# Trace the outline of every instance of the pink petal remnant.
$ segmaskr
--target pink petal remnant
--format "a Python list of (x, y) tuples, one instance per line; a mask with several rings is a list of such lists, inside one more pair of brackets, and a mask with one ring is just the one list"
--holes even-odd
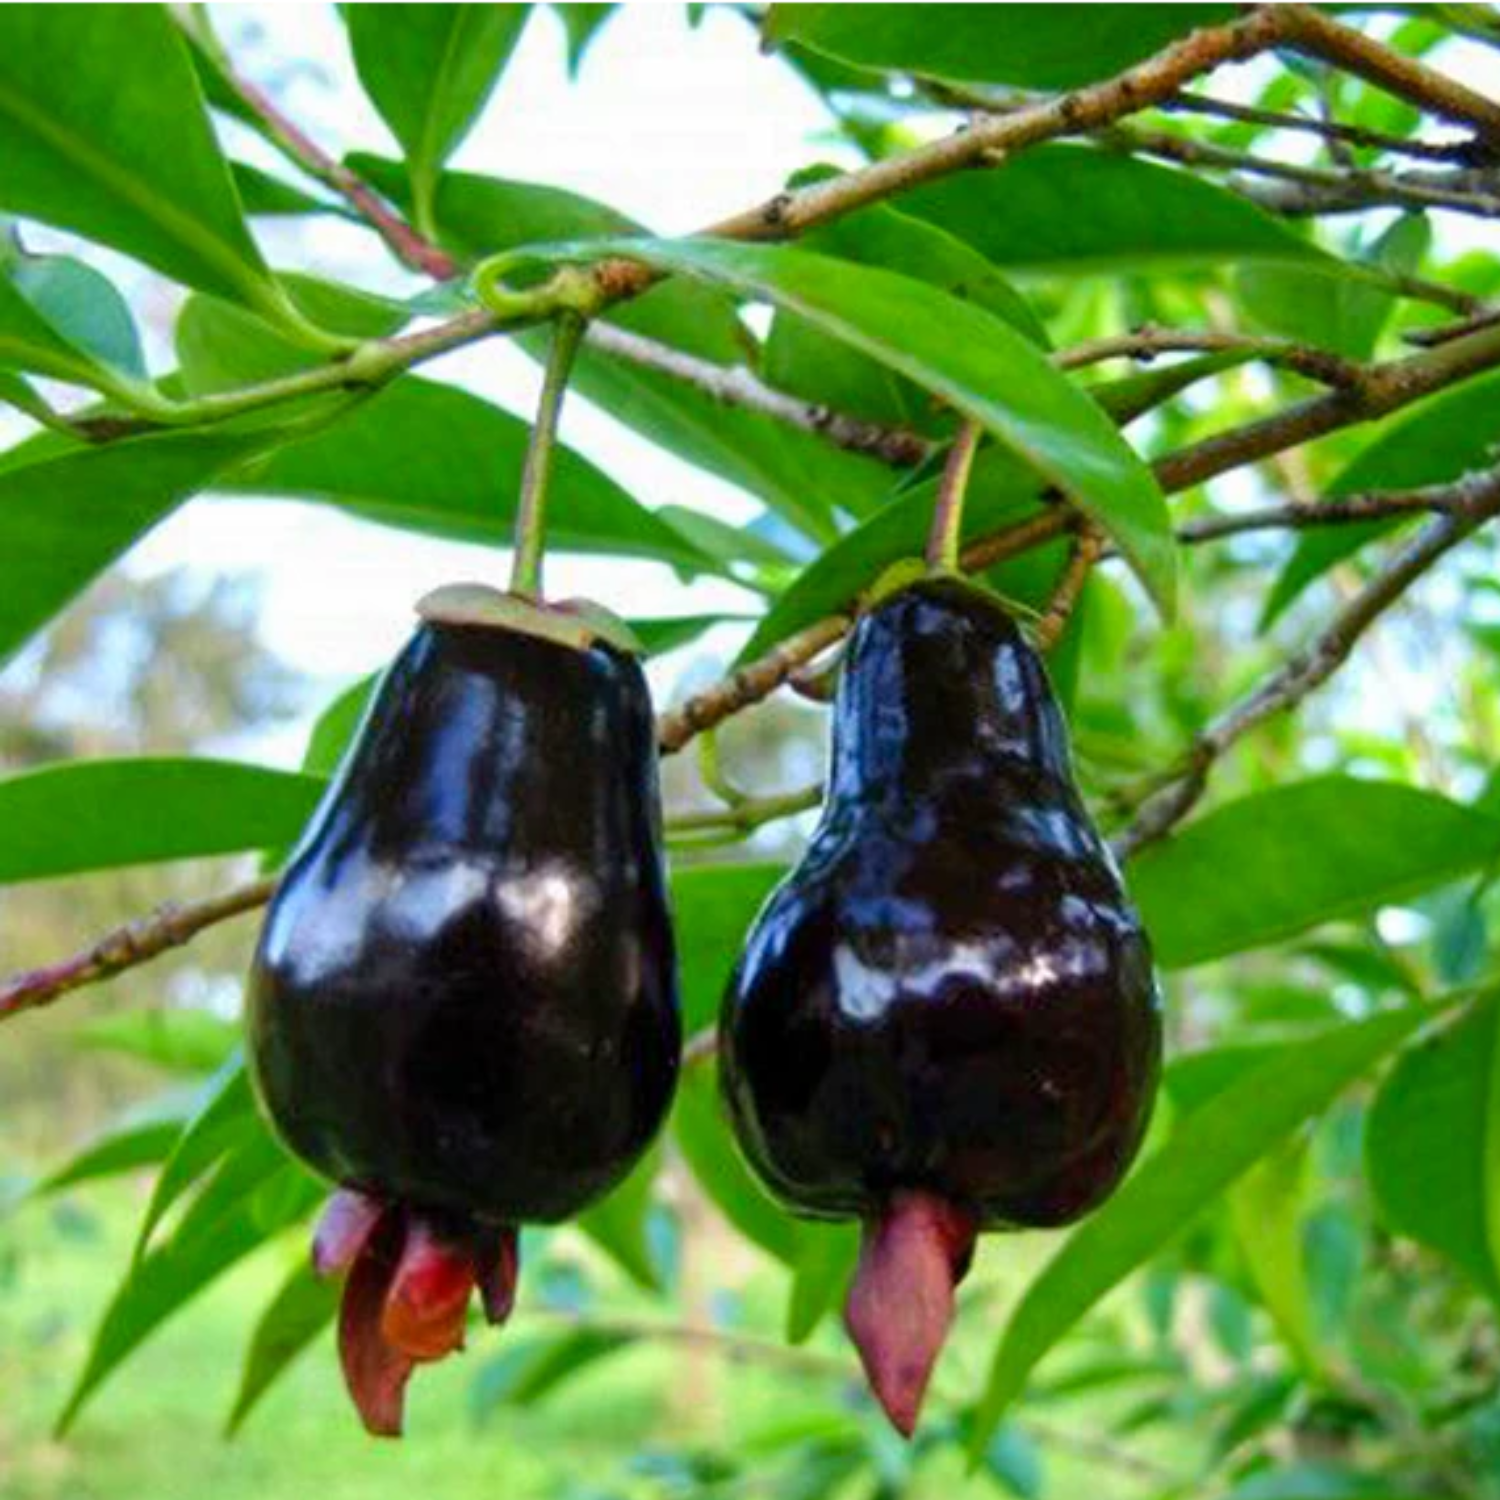
[(344, 1188), (335, 1191), (325, 1206), (315, 1229), (312, 1246), (312, 1263), (316, 1275), (326, 1278), (347, 1271), (359, 1256), (385, 1210), (385, 1206), (377, 1200), (356, 1190)]
[(865, 1223), (859, 1264), (845, 1306), (845, 1325), (859, 1352), (870, 1386), (895, 1428), (908, 1439), (914, 1431), (929, 1382), (952, 1321), (955, 1289), (969, 1267), (978, 1225), (972, 1213), (930, 1193), (913, 1191), (895, 1195), (880, 1218)]
[(476, 1278), (486, 1319), (493, 1327), (503, 1324), (509, 1317), (514, 1305), (519, 1269), (519, 1250), (517, 1230), (512, 1226), (483, 1230), (476, 1252)]
[(405, 1237), (404, 1214), (394, 1209), (386, 1212), (356, 1258), (343, 1291), (339, 1321), (339, 1350), (347, 1387), (365, 1426), (372, 1435), (398, 1437), (402, 1432), (405, 1388), (416, 1361), (388, 1344), (382, 1332), (382, 1315)]
[(475, 1282), (475, 1250), (469, 1239), (455, 1240), (445, 1238), (425, 1219), (414, 1214), (409, 1219), (405, 1240), (387, 1293), (379, 1326), (380, 1334), (391, 1348), (416, 1361), (438, 1360), (463, 1346), (466, 1311)]

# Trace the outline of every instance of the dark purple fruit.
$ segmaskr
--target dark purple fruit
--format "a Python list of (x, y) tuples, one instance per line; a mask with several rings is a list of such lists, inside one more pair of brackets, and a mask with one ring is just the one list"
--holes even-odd
[(845, 1315), (876, 1391), (898, 1429), (911, 1432), (979, 1229), (1064, 1225), (1096, 1205), (1120, 1182), (1149, 1120), (1161, 1054), (1159, 1003), (1146, 936), (1073, 784), (1063, 720), (1038, 657), (997, 602), (960, 581), (931, 579), (889, 596), (860, 621), (846, 659), (835, 712), (831, 780), (822, 819), (803, 860), (761, 912), (732, 980), (721, 1023), (721, 1076), (732, 1120), (748, 1160), (780, 1200), (802, 1215), (863, 1220), (865, 1244)]
[(315, 1256), (324, 1270), (349, 1269), (342, 1341), (349, 1384), (371, 1430), (399, 1431), (402, 1389), (414, 1361), (438, 1357), (460, 1342), (469, 1294), (478, 1282), (492, 1320), (504, 1316), (514, 1291), (516, 1225), (565, 1219), (602, 1196), (629, 1172), (657, 1131), (671, 1098), (681, 1048), (673, 947), (662, 858), (653, 715), (643, 674), (633, 657), (599, 641), (582, 648), (507, 629), (425, 622), (389, 670), (344, 765), (281, 880), (260, 938), (249, 989), (249, 1057), (259, 1096), (279, 1136), (298, 1157), (341, 1186), (320, 1229)]

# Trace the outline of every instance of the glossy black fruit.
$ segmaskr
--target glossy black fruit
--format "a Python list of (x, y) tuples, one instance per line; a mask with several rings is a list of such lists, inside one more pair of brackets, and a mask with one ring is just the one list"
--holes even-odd
[[(411, 1317), (385, 1305), (384, 1336), (412, 1358), (435, 1357), (462, 1335), (451, 1305), (479, 1280), (494, 1310), (508, 1308), (517, 1223), (564, 1219), (609, 1191), (638, 1160), (664, 1118), (681, 1051), (673, 949), (662, 859), (653, 718), (644, 676), (633, 657), (598, 642), (584, 649), (505, 629), (423, 623), (386, 676), (352, 750), (279, 885), (256, 954), (249, 992), (249, 1058), (260, 1097), (280, 1137), (302, 1160), (349, 1190), (331, 1212), (319, 1255), (333, 1269), (370, 1259), (386, 1272), (376, 1291), (405, 1288)], [(382, 1311), (368, 1273), (348, 1298), (366, 1305), (355, 1334)], [(345, 1362), (368, 1367), (372, 1335)], [(440, 1328), (415, 1333), (426, 1308)], [(371, 1423), (389, 1431), (389, 1409)]]
[(926, 580), (888, 597), (860, 621), (847, 656), (836, 707), (831, 778), (823, 818), (804, 859), (760, 914), (731, 984), (721, 1027), (722, 1081), (745, 1155), (777, 1196), (801, 1214), (866, 1220), (866, 1257), (848, 1312), (866, 1357), (901, 1317), (922, 1327), (895, 1328), (895, 1349), (875, 1353), (894, 1418), (909, 1429), (928, 1374), (913, 1351), (934, 1357), (978, 1228), (1062, 1225), (1109, 1194), (1133, 1159), (1149, 1117), (1161, 1055), (1159, 1004), (1146, 937), (1073, 784), (1064, 724), (1040, 660), (996, 601), (955, 580)]

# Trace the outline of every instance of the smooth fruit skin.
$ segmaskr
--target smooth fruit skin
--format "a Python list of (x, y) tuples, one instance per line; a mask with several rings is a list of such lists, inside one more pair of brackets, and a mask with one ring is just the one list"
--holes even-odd
[(560, 1221), (604, 1194), (628, 1172), (658, 1130), (672, 1095), (681, 1047), (674, 956), (662, 856), (653, 718), (645, 679), (635, 659), (600, 644), (583, 651), (514, 632), (423, 623), (386, 675), (351, 753), (280, 882), (264, 927), (249, 986), (249, 1056), (260, 1099), (286, 1146), (322, 1174), (350, 1188), (462, 1224)]
[(773, 1191), (798, 1213), (879, 1221), (907, 1194), (958, 1207), (978, 1227), (1055, 1226), (1075, 1219), (1104, 1198), (1128, 1169), (1147, 1124), (1160, 1064), (1161, 1018), (1147, 939), (1073, 784), (1063, 721), (1039, 659), (998, 603), (957, 581), (927, 580), (888, 597), (860, 621), (847, 656), (835, 712), (832, 772), (823, 817), (806, 856), (761, 912), (732, 980), (721, 1022), (721, 1075), (734, 1126), (749, 1160)]

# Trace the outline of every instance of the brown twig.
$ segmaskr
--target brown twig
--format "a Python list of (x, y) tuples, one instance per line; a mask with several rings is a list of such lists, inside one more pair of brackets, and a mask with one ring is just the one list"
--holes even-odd
[(424, 237), (353, 172), (328, 154), (280, 110), (262, 89), (221, 66), (221, 77), (263, 124), (270, 139), (296, 166), (343, 197), (363, 220), (377, 232), (395, 254), (409, 268), (439, 280), (452, 279), (461, 268), (456, 260)]
[(1033, 644), (1043, 653), (1051, 651), (1060, 640), (1074, 612), (1090, 573), (1102, 554), (1105, 540), (1102, 532), (1092, 524), (1085, 524), (1078, 529), (1069, 562), (1057, 584), (1041, 618), (1032, 631)]
[(1165, 112), (1207, 115), (1240, 122), (1262, 125), (1272, 129), (1316, 134), (1324, 139), (1434, 162), (1467, 165), (1486, 159), (1490, 153), (1471, 138), (1448, 143), (1433, 143), (1392, 135), (1358, 126), (1244, 105), (1185, 91), (1161, 102), (1158, 107)]
[(934, 444), (918, 433), (868, 422), (816, 403), (804, 401), (764, 384), (747, 367), (719, 365), (611, 324), (595, 323), (590, 327), (587, 344), (592, 349), (691, 385), (718, 402), (761, 414), (820, 437), (844, 450), (865, 454), (897, 467), (908, 467), (924, 460), (934, 451)]
[(276, 880), (269, 876), (195, 902), (163, 906), (150, 915), (121, 926), (104, 935), (83, 952), (61, 962), (13, 976), (0, 985), (0, 1021), (48, 1003), (77, 988), (102, 981), (189, 942), (200, 931), (265, 904), (273, 892)]
[(1463, 321), (1431, 328), (1410, 330), (1403, 335), (1404, 341), (1413, 346), (1423, 348), (1435, 347), (1480, 330), (1500, 326), (1500, 308), (1490, 308), (1482, 306)]
[(1315, 57), (1362, 78), (1433, 116), (1473, 128), (1486, 140), (1500, 145), (1500, 102), (1370, 38), (1310, 5), (1275, 6), (1281, 40), (1306, 56)]
[(1346, 660), (1363, 633), (1430, 568), (1480, 526), (1500, 512), (1500, 471), (1500, 467), (1467, 477), (1452, 488), (1465, 496), (1462, 502), (1429, 523), (1412, 541), (1400, 549), (1308, 645), (1267, 676), (1256, 688), (1213, 720), (1196, 738), (1175, 769), (1174, 780), (1144, 802), (1134, 821), (1113, 840), (1114, 850), (1123, 861), (1169, 833), (1201, 799), (1214, 765), (1231, 746), (1265, 721), (1294, 707), (1329, 679)]
[(1161, 328), (1147, 324), (1123, 334), (1091, 339), (1058, 351), (1050, 357), (1058, 369), (1074, 370), (1113, 359), (1126, 358), (1147, 362), (1165, 352), (1241, 352), (1334, 388), (1356, 387), (1364, 375), (1361, 366), (1329, 351), (1279, 338), (1213, 330)]

